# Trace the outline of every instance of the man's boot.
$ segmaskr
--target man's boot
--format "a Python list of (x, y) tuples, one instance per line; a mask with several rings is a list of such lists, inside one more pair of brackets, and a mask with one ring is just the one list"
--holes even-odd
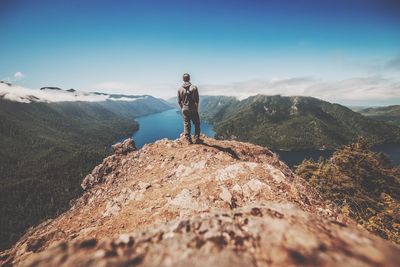
[(195, 144), (199, 144), (203, 143), (203, 140), (199, 138), (201, 137), (199, 136), (195, 136)]
[(189, 144), (193, 144), (193, 142), (190, 136), (186, 136), (188, 137), (185, 137), (185, 139), (188, 145)]

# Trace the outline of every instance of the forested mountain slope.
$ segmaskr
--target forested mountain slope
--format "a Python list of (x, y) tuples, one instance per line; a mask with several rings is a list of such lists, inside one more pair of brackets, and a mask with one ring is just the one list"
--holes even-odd
[(363, 109), (358, 111), (360, 113), (365, 116), (369, 117), (376, 120), (384, 121), (386, 122), (400, 127), (400, 105), (390, 105), (392, 106), (380, 107), (375, 107)]
[(39, 222), (43, 219), (52, 216), (68, 207), (69, 201), (79, 195), (81, 191), (79, 184), (86, 173), (96, 165), (103, 158), (110, 153), (110, 145), (123, 136), (128, 136), (138, 129), (138, 124), (134, 121), (135, 117), (168, 109), (170, 106), (163, 101), (149, 96), (132, 101), (121, 101), (109, 100), (97, 102), (72, 101), (66, 102), (35, 102), (25, 103), (0, 99), (0, 230), (0, 248), (4, 248), (17, 238), (26, 228)]
[(373, 143), (400, 143), (400, 128), (378, 121), (367, 118), (339, 104), (334, 104), (311, 97), (294, 96), (293, 97), (258, 95), (240, 101), (225, 97), (210, 96), (202, 100), (200, 110), (202, 117), (214, 123), (214, 128), (217, 138), (226, 139), (234, 139), (246, 141), (276, 149), (307, 149), (336, 148), (341, 145), (354, 141), (358, 136), (362, 136)]

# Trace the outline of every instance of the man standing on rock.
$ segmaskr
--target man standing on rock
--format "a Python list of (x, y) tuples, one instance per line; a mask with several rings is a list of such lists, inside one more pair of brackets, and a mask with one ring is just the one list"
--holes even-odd
[(183, 79), (184, 83), (178, 91), (178, 103), (181, 109), (184, 123), (184, 134), (186, 139), (189, 144), (193, 144), (191, 137), (191, 120), (194, 124), (195, 128), (195, 143), (201, 143), (200, 134), (200, 120), (198, 112), (199, 104), (199, 95), (197, 86), (190, 84), (190, 75), (187, 73), (183, 74)]

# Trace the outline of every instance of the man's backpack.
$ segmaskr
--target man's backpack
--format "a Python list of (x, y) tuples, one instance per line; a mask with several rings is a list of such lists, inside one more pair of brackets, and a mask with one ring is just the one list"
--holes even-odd
[(188, 106), (188, 107), (192, 104), (194, 103), (193, 92), (193, 90), (189, 90), (192, 88), (192, 85), (188, 86), (190, 87), (184, 88), (183, 87), (184, 91), (183, 100), (182, 102), (184, 106)]

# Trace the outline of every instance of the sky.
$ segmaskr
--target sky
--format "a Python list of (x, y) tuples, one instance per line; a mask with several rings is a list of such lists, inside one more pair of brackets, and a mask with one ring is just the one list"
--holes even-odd
[(308, 95), (347, 105), (377, 105), (400, 104), (400, 0), (296, 0), (235, 0), (225, 1), (215, 0), (189, 1), (173, 0), (115, 1), (91, 0), (0, 0), (0, 79), (28, 88), (39, 88), (45, 86), (56, 86), (66, 89), (73, 88), (85, 91), (98, 91), (110, 93), (147, 94), (167, 98), (175, 95), (183, 73), (190, 73), (201, 94), (214, 94), (233, 95), (242, 98), (257, 94)]

